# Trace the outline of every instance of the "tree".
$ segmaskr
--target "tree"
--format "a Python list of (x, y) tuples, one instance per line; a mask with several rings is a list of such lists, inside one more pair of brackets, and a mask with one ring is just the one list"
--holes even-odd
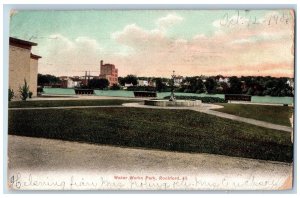
[(101, 78), (99, 79), (91, 79), (89, 82), (89, 83), (88, 87), (92, 89), (103, 89), (108, 87), (109, 85), (109, 81), (107, 79)]
[(238, 77), (234, 76), (233, 76), (229, 78), (230, 88), (229, 90), (231, 94), (241, 94), (242, 92), (242, 85), (241, 81)]
[(213, 92), (216, 88), (217, 83), (216, 82), (214, 78), (210, 77), (208, 78), (207, 78), (204, 84), (205, 84), (206, 89), (208, 93), (213, 93)]
[(253, 95), (254, 93), (254, 89), (251, 87), (249, 87), (246, 93), (248, 95)]
[(8, 96), (10, 98), (8, 98), (10, 102), (14, 97), (14, 93), (13, 89), (10, 89), (9, 87), (8, 92)]
[(125, 77), (124, 78), (124, 84), (127, 83), (125, 84), (130, 84), (134, 85), (134, 86), (138, 84), (138, 78), (134, 75), (130, 75), (132, 74), (128, 75)]
[(228, 94), (229, 87), (227, 83), (226, 82), (222, 82), (221, 81), (220, 86), (222, 89), (222, 93), (226, 94), (227, 92)]
[[(242, 87), (242, 93), (245, 94), (251, 95), (254, 94), (255, 90), (254, 88), (255, 84), (256, 82), (257, 84), (255, 77), (249, 76), (242, 76), (240, 79), (243, 86)], [(250, 93), (252, 94), (249, 94)]]
[(202, 80), (203, 79), (197, 78), (194, 85), (192, 85), (192, 88), (193, 92), (199, 93), (203, 93), (205, 91), (204, 84)]
[(121, 88), (118, 84), (114, 84), (109, 88), (112, 90), (120, 90)]
[(125, 84), (125, 78), (123, 77), (118, 77), (118, 81), (121, 86), (124, 86)]
[(42, 86), (51, 84), (55, 84), (60, 82), (60, 79), (57, 77), (53, 75), (48, 74), (44, 75), (42, 74), (38, 74), (38, 85)]
[(205, 87), (203, 82), (201, 78), (202, 77), (196, 76), (192, 76), (194, 77), (185, 77), (181, 83), (180, 88), (177, 90), (181, 91), (189, 93), (189, 92), (194, 93), (201, 93), (205, 92)]
[(155, 79), (156, 85), (156, 90), (160, 92), (164, 90), (166, 87), (167, 86), (163, 83), (163, 79), (161, 78), (157, 78)]
[(27, 97), (28, 99), (29, 93), (29, 85), (27, 83), (26, 79), (24, 79), (24, 85), (19, 87), (20, 96), (23, 101), (26, 101)]

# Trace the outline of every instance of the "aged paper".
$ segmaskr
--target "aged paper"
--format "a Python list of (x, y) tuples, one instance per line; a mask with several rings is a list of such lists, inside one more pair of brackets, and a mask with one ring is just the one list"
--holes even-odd
[(7, 185), (10, 190), (287, 190), (293, 187), (293, 128), (294, 92), (294, 11), (283, 9), (273, 10), (84, 10), (70, 11), (12, 10), (10, 18), (9, 53), (9, 75), (8, 172)]

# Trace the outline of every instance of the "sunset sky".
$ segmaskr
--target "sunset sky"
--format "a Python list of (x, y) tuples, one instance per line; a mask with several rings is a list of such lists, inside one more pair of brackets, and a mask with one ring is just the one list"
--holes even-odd
[(294, 72), (294, 16), (292, 10), (267, 10), (251, 11), (210, 10), (203, 11), (199, 10), (187, 11), (174, 10), (146, 11), (91, 11), (11, 11), (10, 36), (38, 43), (37, 47), (33, 47), (32, 52), (43, 57), (39, 62), (39, 73), (61, 76), (84, 75), (84, 71), (90, 70), (92, 75), (99, 75), (100, 60), (109, 63), (115, 64), (119, 71), (119, 76), (130, 74), (141, 76), (157, 76), (170, 77), (174, 69), (177, 75), (187, 76), (204, 75), (215, 75), (236, 76), (247, 75), (285, 77), (292, 77)]

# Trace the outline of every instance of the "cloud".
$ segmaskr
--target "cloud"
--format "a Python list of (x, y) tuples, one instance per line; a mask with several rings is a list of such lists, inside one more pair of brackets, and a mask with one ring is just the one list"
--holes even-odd
[(123, 30), (121, 31), (116, 32), (112, 34), (112, 38), (121, 44), (134, 47), (138, 49), (140, 49), (144, 47), (149, 47), (152, 45), (156, 45), (160, 41), (162, 41), (165, 36), (164, 32), (161, 31), (157, 29), (149, 30), (147, 30), (143, 29), (135, 24), (131, 24), (126, 26), (125, 26)]
[(72, 39), (60, 34), (53, 34), (48, 36), (49, 38), (44, 45), (48, 46), (47, 51), (35, 53), (40, 54), (44, 57), (39, 61), (39, 72), (44, 73), (49, 73), (59, 75), (84, 75), (84, 71), (92, 71), (95, 75), (99, 75), (99, 72), (94, 72), (99, 70), (99, 63), (102, 57), (103, 48), (101, 48), (100, 44), (94, 39), (86, 37), (79, 37)]
[(270, 42), (278, 40), (290, 39), (291, 38), (289, 34), (288, 34), (284, 31), (282, 32), (260, 32), (259, 34), (255, 35), (249, 36), (245, 38), (233, 40), (231, 43), (234, 44), (243, 44), (252, 43), (252, 44), (260, 42), (266, 42), (270, 41)]
[(165, 30), (183, 21), (183, 17), (173, 14), (168, 14), (167, 16), (159, 18), (155, 23), (157, 27), (151, 30), (146, 30), (140, 27), (135, 24), (130, 24), (124, 27), (123, 30), (112, 33), (111, 38), (120, 42), (124, 40), (135, 42), (137, 40), (142, 41), (140, 40), (146, 39), (149, 37), (150, 41), (152, 39), (159, 39), (166, 36), (165, 34), (166, 34)]
[[(202, 75), (215, 75), (219, 74), (228, 75), (258, 75), (293, 76), (294, 62), (293, 45), (294, 27), (293, 16), (288, 11), (283, 14), (279, 12), (277, 24), (273, 21), (277, 13), (271, 12), (257, 20), (266, 22), (261, 24), (248, 26), (243, 24), (231, 26), (219, 26), (212, 35), (206, 35), (201, 32), (189, 38), (172, 37), (168, 36), (168, 31), (175, 25), (180, 23), (184, 20), (181, 16), (174, 14), (169, 14), (154, 21), (155, 27), (152, 29), (146, 29), (133, 23), (126, 25), (119, 30), (111, 34), (110, 42), (114, 45), (105, 47), (95, 39), (84, 36), (73, 38), (60, 34), (53, 34), (49, 35), (49, 39), (42, 45), (47, 46), (47, 51), (35, 52), (43, 57), (40, 61), (39, 70), (43, 73), (50, 73), (60, 75), (83, 75), (85, 70), (95, 71), (95, 75), (99, 74), (99, 61), (103, 59), (108, 62), (115, 64), (119, 70), (120, 75), (134, 74), (140, 76), (164, 76), (169, 77), (174, 69), (177, 74), (185, 76)], [(280, 18), (284, 15), (289, 19), (288, 23)], [(216, 25), (216, 20), (210, 25)], [(271, 25), (268, 24), (271, 18)]]
[(170, 27), (179, 23), (183, 21), (183, 17), (179, 16), (175, 14), (168, 14), (167, 16), (160, 18), (156, 21), (156, 25), (157, 25), (159, 29), (163, 29), (164, 30), (170, 28)]
[(81, 48), (86, 49), (95, 49), (96, 51), (101, 50), (102, 50), (102, 49), (99, 44), (95, 39), (91, 39), (87, 37), (77, 37), (75, 40), (75, 45), (76, 45)]
[[(131, 53), (123, 57), (112, 57), (120, 67), (119, 71), (124, 73), (133, 73), (139, 75), (152, 75), (156, 76), (165, 75), (174, 70), (179, 74), (184, 75), (213, 75), (217, 74), (232, 75), (284, 75), (293, 76), (293, 38), (294, 32), (292, 19), (288, 24), (281, 22), (276, 24), (272, 20), (272, 25), (264, 24), (249, 26), (242, 24), (238, 26), (224, 26), (217, 28), (215, 33), (209, 37), (200, 33), (189, 39), (177, 38), (169, 38), (165, 31), (169, 29), (156, 28), (151, 30), (147, 30), (134, 24), (128, 25), (121, 30), (113, 34), (113, 39), (121, 45), (133, 49)], [(168, 15), (157, 20), (157, 27), (170, 27), (170, 24), (174, 24), (180, 22), (181, 18), (177, 18), (172, 15)], [(265, 22), (270, 19), (270, 15), (274, 18), (275, 11), (258, 19), (262, 21), (265, 16)], [(244, 22), (250, 20), (244, 18)]]

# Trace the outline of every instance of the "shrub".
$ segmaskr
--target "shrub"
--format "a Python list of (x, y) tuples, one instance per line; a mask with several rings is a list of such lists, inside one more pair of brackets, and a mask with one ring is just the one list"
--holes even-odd
[(108, 80), (104, 78), (99, 78), (101, 79), (93, 79), (89, 81), (88, 86), (91, 89), (102, 89), (102, 90), (108, 87), (109, 86), (109, 82)]
[(29, 98), (32, 98), (33, 93), (30, 91), (29, 94)]
[(121, 89), (120, 85), (116, 84), (113, 84), (110, 88), (110, 90), (120, 90)]
[(129, 91), (155, 91), (155, 87), (149, 86), (131, 86), (126, 89)]
[(8, 98), (10, 102), (14, 97), (14, 93), (13, 89), (8, 89)]
[(38, 87), (37, 89), (37, 93), (42, 93), (43, 91), (43, 87)]
[[(187, 100), (200, 100), (204, 103), (227, 103), (228, 101), (224, 99), (216, 97), (207, 97), (191, 96), (176, 96), (176, 99)], [(166, 97), (163, 98), (165, 99), (169, 99), (170, 96), (166, 96)]]
[(29, 93), (29, 85), (28, 85), (26, 80), (24, 78), (24, 85), (19, 87), (19, 91), (21, 95), (22, 96), (20, 96), (23, 101), (26, 101), (27, 97), (28, 99)]
[(184, 92), (185, 93), (189, 93), (193, 92), (189, 89), (184, 89), (183, 93)]

